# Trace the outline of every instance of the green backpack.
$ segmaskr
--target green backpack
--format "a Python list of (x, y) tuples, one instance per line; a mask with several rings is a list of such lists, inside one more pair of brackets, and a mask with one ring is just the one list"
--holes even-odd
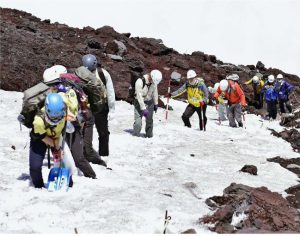
[(34, 86), (24, 91), (24, 94), (22, 108), (20, 114), (23, 117), (20, 119), (18, 118), (21, 123), (28, 128), (32, 128), (33, 126), (32, 124), (35, 116), (40, 110), (44, 105), (45, 100), (47, 95), (50, 91), (48, 86), (44, 83), (41, 82)]
[(104, 107), (107, 102), (107, 94), (105, 85), (104, 85), (102, 77), (104, 76), (102, 70), (99, 73), (101, 77), (100, 81), (92, 72), (90, 72), (86, 67), (82, 66), (80, 67), (76, 68), (75, 73), (80, 79), (81, 80), (79, 84), (88, 97), (88, 102), (89, 100), (91, 110), (93, 113), (97, 113), (103, 110)]

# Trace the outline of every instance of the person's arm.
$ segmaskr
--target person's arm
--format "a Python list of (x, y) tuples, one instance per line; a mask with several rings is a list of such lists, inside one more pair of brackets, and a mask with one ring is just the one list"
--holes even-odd
[(154, 88), (154, 105), (158, 105), (158, 90), (157, 85), (153, 84)]
[(207, 105), (209, 101), (208, 94), (208, 90), (205, 84), (203, 83), (201, 87), (202, 87), (202, 90), (204, 94), (203, 100)]
[(250, 84), (254, 81), (252, 79), (251, 79), (247, 81), (243, 84), (248, 85)]
[(235, 85), (236, 89), (236, 93), (237, 92), (239, 96), (241, 101), (240, 102), (243, 107), (247, 106), (244, 92), (243, 91), (239, 85), (237, 84)]
[(106, 70), (102, 69), (106, 80), (107, 99), (108, 101), (109, 112), (114, 112), (115, 110), (115, 91), (114, 89), (112, 80), (110, 75)]
[(175, 98), (181, 95), (186, 92), (186, 83), (183, 84), (185, 85), (183, 85), (177, 90), (171, 93), (171, 98)]
[(135, 85), (136, 99), (138, 100), (140, 107), (141, 110), (145, 110), (146, 108), (144, 101), (144, 99), (142, 93), (143, 87), (143, 83), (142, 79), (137, 79), (135, 83)]

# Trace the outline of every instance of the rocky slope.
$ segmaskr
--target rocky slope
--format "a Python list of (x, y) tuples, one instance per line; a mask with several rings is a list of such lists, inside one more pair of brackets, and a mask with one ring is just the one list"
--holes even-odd
[[(172, 91), (179, 87), (184, 80), (187, 70), (191, 68), (195, 69), (197, 73), (205, 78), (208, 87), (231, 73), (238, 73), (242, 82), (253, 76), (258, 69), (265, 77), (272, 73), (281, 73), (293, 84), (299, 86), (299, 77), (289, 74), (274, 68), (266, 68), (260, 61), (255, 65), (235, 65), (218, 60), (216, 56), (206, 54), (200, 51), (194, 52), (190, 55), (180, 54), (175, 50), (164, 45), (160, 39), (148, 38), (130, 37), (130, 33), (117, 33), (110, 25), (95, 29), (88, 27), (81, 29), (68, 27), (67, 25), (40, 19), (26, 12), (4, 8), (0, 8), (1, 22), (1, 51), (0, 58), (1, 72), (0, 89), (15, 91), (22, 91), (35, 84), (42, 79), (42, 74), (45, 69), (55, 64), (61, 64), (65, 66), (71, 71), (80, 65), (81, 56), (87, 53), (93, 53), (100, 59), (102, 64), (111, 74), (116, 90), (117, 99), (127, 100), (130, 83), (130, 71), (147, 72), (154, 68), (161, 69), (165, 78), (159, 86), (159, 94), (166, 95), (168, 80), (172, 72), (176, 71), (183, 76), (181, 80), (172, 82)], [(244, 86), (247, 97), (250, 98), (252, 88)], [(292, 100), (300, 97), (300, 93), (298, 89)]]

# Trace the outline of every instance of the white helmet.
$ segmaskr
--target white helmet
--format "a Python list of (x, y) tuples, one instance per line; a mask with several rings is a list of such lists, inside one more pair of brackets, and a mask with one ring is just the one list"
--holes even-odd
[(236, 74), (232, 74), (227, 76), (226, 77), (227, 80), (238, 81), (239, 80), (239, 76)]
[(156, 70), (152, 70), (150, 73), (150, 75), (154, 84), (157, 85), (159, 84), (162, 79), (162, 73), (158, 70), (154, 69)]
[(220, 83), (215, 83), (214, 88), (216, 91), (220, 85)]
[(269, 83), (273, 83), (275, 80), (275, 79), (274, 75), (269, 75), (268, 77), (268, 81)]
[(283, 75), (282, 74), (278, 74), (277, 77), (277, 79), (283, 79)]
[(43, 76), (44, 83), (49, 83), (60, 77), (60, 74), (65, 73), (67, 73), (67, 68), (61, 65), (56, 65), (49, 68), (44, 71)]
[(227, 80), (224, 79), (220, 81), (220, 87), (221, 91), (226, 91), (228, 89), (229, 83)]
[(197, 75), (195, 71), (193, 70), (188, 70), (187, 75), (187, 79), (191, 79), (196, 77)]
[(259, 77), (255, 75), (252, 79), (253, 83), (258, 84), (259, 82)]

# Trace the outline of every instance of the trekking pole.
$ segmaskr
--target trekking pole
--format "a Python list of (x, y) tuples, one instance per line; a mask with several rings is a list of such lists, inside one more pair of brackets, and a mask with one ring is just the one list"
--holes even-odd
[(167, 226), (170, 220), (171, 220), (171, 216), (168, 216), (168, 211), (166, 210), (165, 214), (164, 229), (163, 234), (166, 234)]
[(200, 105), (200, 109), (202, 118), (202, 121), (203, 131), (206, 131), (204, 117), (205, 117), (204, 114), (204, 106)]
[[(167, 99), (166, 109), (166, 113), (165, 117), (166, 121), (168, 119), (168, 115), (169, 101), (170, 97), (168, 96)], [(168, 94), (169, 96), (170, 92), (170, 89), (171, 77), (168, 82)]]
[(244, 127), (246, 130), (246, 124), (245, 117), (245, 113), (243, 111), (242, 115), (243, 117)]

